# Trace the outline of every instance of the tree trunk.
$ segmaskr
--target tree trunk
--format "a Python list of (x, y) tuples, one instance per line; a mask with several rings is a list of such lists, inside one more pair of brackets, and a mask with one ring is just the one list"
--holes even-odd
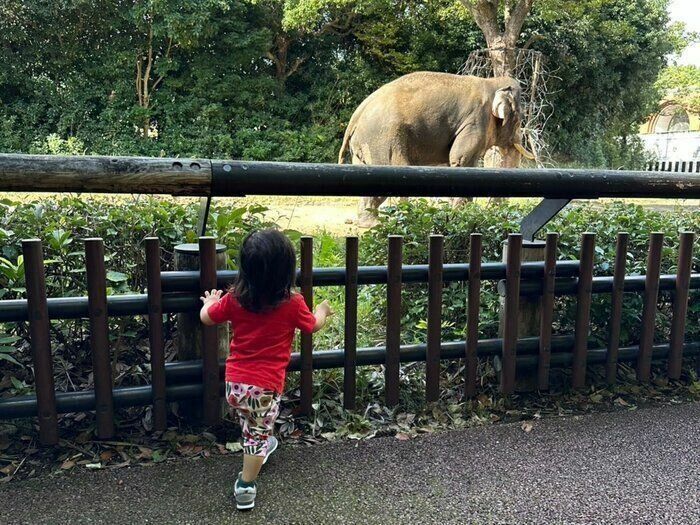
[(465, 7), (469, 10), (485, 37), (492, 62), (494, 76), (513, 76), (516, 64), (516, 56), (515, 49), (524, 22), (531, 9), (534, 0), (503, 0), (504, 20), (504, 25), (502, 30), (498, 20), (498, 13), (502, 0), (461, 0)]
[[(494, 77), (506, 76), (515, 77), (517, 61), (516, 47), (524, 21), (529, 13), (534, 0), (503, 0), (504, 20), (503, 30), (500, 26), (498, 16), (501, 0), (461, 0), (472, 16), (484, 35), (487, 45), (492, 66)], [(485, 154), (484, 161), (485, 167), (503, 167), (503, 160), (498, 149), (494, 147)]]

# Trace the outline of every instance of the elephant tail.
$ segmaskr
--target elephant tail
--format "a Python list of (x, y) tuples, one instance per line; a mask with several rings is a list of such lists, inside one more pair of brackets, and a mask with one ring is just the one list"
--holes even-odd
[(338, 164), (345, 164), (345, 157), (348, 150), (350, 141), (356, 129), (362, 115), (365, 109), (375, 97), (376, 92), (366, 98), (357, 108), (350, 119), (344, 136), (342, 145), (339, 153)]
[(345, 156), (348, 149), (349, 143), (355, 128), (354, 122), (352, 118), (350, 123), (349, 123), (344, 136), (338, 159), (338, 164), (345, 164)]

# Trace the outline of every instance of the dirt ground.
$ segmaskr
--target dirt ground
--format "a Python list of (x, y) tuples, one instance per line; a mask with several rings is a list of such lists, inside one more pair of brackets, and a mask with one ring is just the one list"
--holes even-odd
[[(220, 200), (241, 203), (257, 203), (270, 208), (266, 215), (283, 227), (309, 233), (324, 231), (339, 236), (361, 233), (364, 230), (355, 225), (359, 199), (348, 197), (248, 197), (241, 199), (222, 199)], [(677, 200), (659, 199), (628, 199), (624, 202), (640, 204), (659, 210), (672, 210), (678, 207), (696, 209), (700, 212), (700, 200), (696, 199)], [(600, 205), (613, 200), (607, 199), (587, 201), (594, 205)], [(511, 199), (516, 202), (538, 202), (540, 199)], [(488, 205), (489, 199), (476, 199), (476, 202), (484, 206)], [(391, 199), (386, 202), (391, 205)]]

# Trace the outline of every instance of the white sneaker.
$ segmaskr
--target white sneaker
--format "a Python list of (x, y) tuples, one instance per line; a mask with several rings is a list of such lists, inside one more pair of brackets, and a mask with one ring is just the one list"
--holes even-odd
[(265, 458), (263, 462), (263, 465), (267, 462), (272, 453), (274, 453), (278, 447), (279, 443), (277, 438), (273, 436), (269, 436), (267, 440), (268, 446), (267, 452)]
[(234, 492), (237, 510), (249, 510), (254, 508), (257, 489), (255, 482), (252, 486), (244, 487), (240, 485), (242, 473), (239, 474), (234, 486)]

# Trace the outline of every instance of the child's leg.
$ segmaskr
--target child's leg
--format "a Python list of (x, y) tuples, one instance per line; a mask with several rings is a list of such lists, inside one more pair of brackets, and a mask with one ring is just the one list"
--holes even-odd
[(251, 483), (257, 479), (258, 475), (263, 463), (265, 456), (259, 456), (244, 454), (243, 461), (243, 468), (241, 477), (243, 481), (247, 483)]
[(276, 418), (279, 413), (280, 396), (274, 392), (251, 385), (228, 383), (227, 388), (227, 400), (238, 412), (242, 428), (244, 443), (243, 450), (244, 456), (243, 461), (242, 482), (251, 483), (256, 480), (266, 456), (268, 447), (268, 438), (272, 432)]

